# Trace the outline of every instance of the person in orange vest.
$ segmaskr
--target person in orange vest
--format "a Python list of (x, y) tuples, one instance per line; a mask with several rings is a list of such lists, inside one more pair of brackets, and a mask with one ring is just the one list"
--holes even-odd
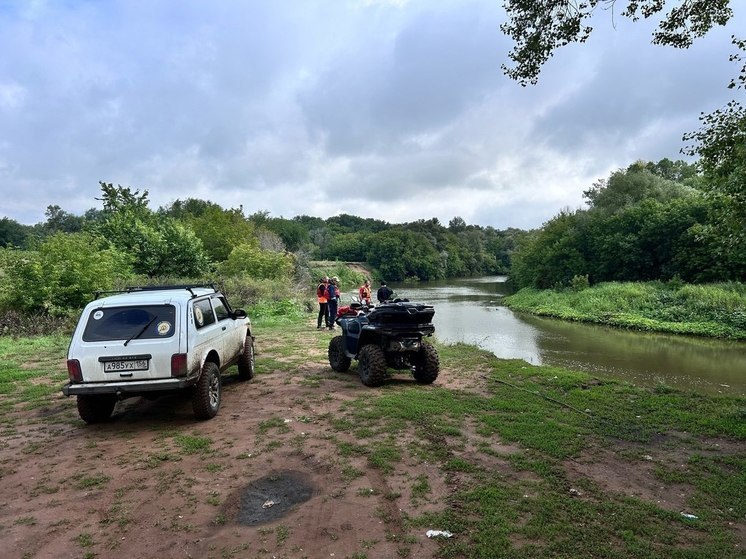
[(370, 306), (371, 304), (371, 300), (372, 294), (370, 284), (370, 280), (366, 279), (363, 285), (359, 289), (359, 293), (360, 301), (362, 304)]
[(322, 329), (322, 318), (327, 329), (331, 326), (329, 313), (327, 293), (327, 289), (329, 278), (326, 276), (319, 280), (317, 288), (317, 297), (319, 305), (319, 311), (317, 321), (317, 329)]

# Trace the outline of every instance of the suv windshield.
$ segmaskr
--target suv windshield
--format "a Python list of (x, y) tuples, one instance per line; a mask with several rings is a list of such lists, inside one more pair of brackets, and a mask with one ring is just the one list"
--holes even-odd
[(173, 336), (175, 328), (175, 307), (171, 305), (145, 305), (141, 306), (115, 307), (106, 307), (93, 310), (89, 316), (83, 335), (83, 340), (87, 342), (121, 340), (127, 340), (135, 336), (139, 339), (148, 339), (165, 338)]

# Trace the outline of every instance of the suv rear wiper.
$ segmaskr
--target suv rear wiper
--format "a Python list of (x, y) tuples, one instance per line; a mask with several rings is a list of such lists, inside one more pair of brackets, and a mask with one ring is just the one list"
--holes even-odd
[(144, 325), (142, 329), (134, 335), (129, 338), (124, 342), (124, 346), (127, 346), (130, 341), (142, 335), (147, 329), (156, 319), (158, 316), (157, 314), (153, 316), (153, 317), (148, 323)]

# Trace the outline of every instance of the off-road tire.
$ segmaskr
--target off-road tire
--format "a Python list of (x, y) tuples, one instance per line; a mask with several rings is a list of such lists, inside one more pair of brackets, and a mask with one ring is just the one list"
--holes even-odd
[(253, 339), (250, 335), (247, 335), (244, 344), (244, 348), (237, 362), (238, 370), (238, 378), (241, 380), (249, 380), (253, 378), (255, 371), (255, 363)]
[(386, 378), (386, 362), (385, 355), (382, 349), (376, 345), (368, 344), (363, 347), (359, 353), (358, 372), (362, 383), (366, 386), (373, 387), (380, 386)]
[(328, 357), (331, 368), (337, 372), (345, 372), (350, 368), (351, 360), (346, 354), (344, 340), (343, 336), (335, 336), (330, 341), (328, 349)]
[(422, 384), (431, 384), (436, 380), (439, 373), (439, 357), (435, 348), (430, 343), (422, 342), (420, 350), (414, 361), (413, 375), (417, 383)]
[(218, 412), (221, 400), (221, 378), (218, 366), (214, 362), (207, 361), (204, 365), (199, 379), (194, 387), (194, 391), (192, 397), (192, 405), (195, 417), (199, 420), (205, 420), (213, 418)]
[(106, 421), (110, 418), (117, 401), (116, 396), (112, 395), (77, 395), (77, 406), (80, 417), (88, 424), (100, 423)]

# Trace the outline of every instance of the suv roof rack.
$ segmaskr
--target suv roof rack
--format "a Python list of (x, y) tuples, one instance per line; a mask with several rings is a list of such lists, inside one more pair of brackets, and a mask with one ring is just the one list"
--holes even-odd
[(201, 284), (185, 284), (163, 285), (135, 286), (129, 286), (119, 290), (112, 290), (108, 291), (98, 290), (94, 293), (96, 299), (103, 294), (128, 293), (144, 291), (154, 291), (165, 290), (184, 289), (189, 291), (193, 298), (197, 296), (192, 289), (199, 288), (212, 288), (215, 292), (217, 289), (213, 283), (203, 283)]

